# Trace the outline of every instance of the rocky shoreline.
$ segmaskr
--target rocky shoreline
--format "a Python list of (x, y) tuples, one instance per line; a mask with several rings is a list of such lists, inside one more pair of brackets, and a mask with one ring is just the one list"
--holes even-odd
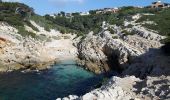
[[(163, 100), (169, 100), (170, 96), (170, 79), (169, 75), (170, 70), (169, 65), (170, 67), (170, 57), (165, 55), (160, 48), (164, 45), (159, 42), (166, 37), (159, 35), (153, 31), (150, 31), (145, 28), (141, 26), (137, 26), (137, 23), (127, 22), (135, 26), (130, 29), (127, 28), (123, 29), (119, 27), (112, 25), (105, 26), (104, 30), (98, 34), (93, 34), (93, 32), (89, 33), (84, 39), (79, 42), (77, 46), (79, 54), (78, 57), (80, 58), (79, 63), (89, 70), (97, 74), (104, 73), (113, 70), (120, 72), (119, 76), (114, 76), (105, 84), (100, 88), (94, 90), (81, 96), (69, 95), (68, 97), (55, 99), (58, 100)], [(107, 29), (108, 27), (112, 28), (115, 34), (111, 34)], [(131, 35), (126, 35), (123, 30), (130, 32), (134, 33)]]
[[(40, 31), (35, 34), (40, 37), (45, 36), (45, 39), (41, 40), (36, 39), (29, 37), (23, 37), (17, 33), (19, 31), (18, 30), (14, 28), (3, 22), (1, 22), (0, 29), (0, 34), (1, 32), (0, 39), (0, 65), (0, 72), (10, 72), (10, 71), (23, 69), (24, 70), (42, 70), (50, 68), (51, 65), (53, 65), (61, 60), (75, 59), (77, 56), (77, 50), (72, 44), (72, 39), (75, 37), (70, 34), (65, 34), (67, 35), (62, 34), (57, 31), (52, 31), (48, 32), (44, 30), (45, 29), (41, 27), (36, 24), (36, 23), (32, 21), (31, 23), (37, 27)], [(30, 27), (28, 31), (31, 31)], [(56, 37), (58, 38), (53, 38)], [(64, 38), (67, 37), (69, 38)]]
[[(30, 37), (23, 38), (21, 35), (17, 34), (18, 30), (14, 28), (5, 23), (1, 22), (0, 29), (0, 49), (0, 72), (5, 72), (22, 69), (31, 70), (40, 70), (47, 69), (51, 65), (62, 60), (77, 59), (78, 64), (82, 66), (86, 69), (95, 73), (98, 74), (104, 73), (113, 70), (117, 71), (119, 74), (118, 76), (114, 76), (105, 84), (100, 88), (94, 90), (79, 97), (80, 96), (71, 95), (67, 97), (63, 98), (59, 98), (56, 100), (162, 100), (160, 99), (168, 100), (170, 97), (170, 67), (170, 57), (163, 54), (160, 48), (164, 45), (159, 42), (166, 37), (159, 35), (155, 32), (147, 29), (139, 25), (133, 21), (131, 22), (125, 22), (126, 25), (130, 24), (134, 27), (130, 28), (123, 28), (115, 25), (111, 25), (105, 24), (102, 28), (103, 30), (97, 34), (91, 32), (85, 36), (85, 38), (76, 37), (75, 35), (67, 34), (62, 34), (54, 30), (49, 32), (45, 31), (43, 27), (38, 26), (35, 22), (31, 21), (32, 24), (40, 30), (39, 32), (35, 32), (38, 36), (45, 39), (41, 40), (37, 40)], [(26, 26), (27, 31), (34, 32), (30, 27)], [(107, 29), (111, 29), (115, 32), (113, 34)], [(127, 34), (127, 32), (134, 34)]]

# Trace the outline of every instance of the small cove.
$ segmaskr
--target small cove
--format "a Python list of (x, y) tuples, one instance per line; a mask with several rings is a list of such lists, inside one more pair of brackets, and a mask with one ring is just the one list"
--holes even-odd
[(45, 71), (35, 72), (22, 73), (17, 71), (9, 73), (1, 74), (0, 75), (0, 100), (55, 100), (56, 98), (61, 97), (67, 96), (71, 94), (78, 95), (82, 95), (86, 93), (95, 88), (96, 85), (100, 82), (101, 82), (104, 77), (103, 75), (96, 75), (92, 73), (85, 70), (79, 66), (76, 65), (75, 61), (65, 61), (55, 65), (50, 69)]

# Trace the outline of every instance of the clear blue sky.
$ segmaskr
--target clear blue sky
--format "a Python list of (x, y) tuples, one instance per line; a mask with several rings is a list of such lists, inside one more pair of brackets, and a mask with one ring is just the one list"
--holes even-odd
[[(40, 14), (40, 15), (56, 13), (60, 11), (71, 12), (82, 12), (87, 11), (91, 9), (95, 9), (108, 7), (112, 7), (129, 6), (131, 5), (136, 6), (145, 6), (151, 4), (151, 2), (156, 1), (158, 0), (5, 0), (8, 1), (18, 1), (26, 4), (34, 8), (36, 13)], [(162, 0), (162, 1), (170, 3), (170, 0)]]

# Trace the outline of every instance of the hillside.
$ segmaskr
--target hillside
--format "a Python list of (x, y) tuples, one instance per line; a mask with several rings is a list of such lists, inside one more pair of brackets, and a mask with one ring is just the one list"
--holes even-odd
[(66, 34), (62, 34), (56, 29), (61, 26), (59, 26), (55, 25), (48, 20), (47, 20), (42, 16), (36, 15), (34, 12), (33, 8), (31, 8), (24, 4), (19, 3), (15, 3), (4, 2), (0, 3), (0, 39), (0, 65), (0, 71), (3, 72), (17, 70), (23, 69), (24, 70), (40, 70), (49, 68), (51, 64), (54, 64), (55, 62), (59, 62), (59, 60), (66, 59), (74, 58), (76, 52), (76, 48), (72, 45), (72, 40), (75, 36), (74, 35)]
[[(115, 24), (119, 26), (123, 25), (124, 20), (132, 20), (129, 18), (133, 15), (137, 14), (148, 13), (155, 14), (155, 16), (149, 15), (145, 15), (140, 18), (137, 22), (141, 22), (141, 23), (142, 25), (148, 27), (146, 28), (152, 29), (158, 31), (160, 34), (168, 36), (170, 34), (169, 32), (169, 28), (168, 24), (170, 23), (168, 18), (170, 17), (169, 13), (170, 9), (169, 8), (165, 9), (161, 9), (157, 10), (149, 8), (138, 8), (130, 6), (128, 7), (121, 7), (119, 12), (117, 13), (108, 13), (110, 12), (103, 14), (91, 14), (86, 16), (82, 16), (78, 14), (70, 18), (66, 18), (65, 16), (57, 16), (56, 14), (55, 18), (49, 15), (41, 16), (38, 15), (34, 13), (34, 9), (27, 6), (27, 5), (19, 3), (14, 3), (2, 2), (0, 6), (1, 11), (0, 20), (0, 21), (4, 21), (18, 29), (19, 29), (19, 33), (23, 35), (29, 35), (33, 36), (36, 35), (30, 32), (29, 33), (24, 29), (24, 25), (26, 25), (30, 27), (35, 31), (39, 31), (38, 29), (31, 24), (29, 20), (33, 20), (34, 21), (41, 26), (45, 28), (45, 30), (50, 31), (50, 29), (55, 29), (61, 31), (61, 33), (70, 33), (68, 32), (75, 33), (81, 35), (89, 33), (90, 31), (94, 31), (94, 33), (98, 33), (101, 29), (101, 24), (102, 26), (103, 21), (105, 21), (110, 24)], [(150, 25), (146, 23), (142, 23), (144, 21), (153, 21), (157, 25), (151, 24)]]
[[(113, 13), (97, 14), (93, 14), (85, 16), (77, 15), (72, 18), (68, 18), (59, 16), (55, 16), (55, 18), (51, 17), (48, 15), (45, 16), (45, 18), (51, 21), (55, 24), (75, 30), (82, 33), (82, 34), (86, 34), (93, 30), (94, 33), (98, 33), (101, 29), (102, 22), (105, 21), (109, 24), (115, 24), (119, 26), (122, 26), (124, 21), (127, 20), (132, 20), (131, 17), (136, 14), (142, 14), (141, 18), (136, 21), (145, 27), (146, 27), (149, 29), (151, 29), (157, 31), (159, 35), (160, 34), (168, 37), (164, 40), (162, 41), (166, 44), (169, 44), (169, 40), (170, 25), (169, 27), (170, 22), (169, 17), (170, 19), (170, 8), (164, 9), (160, 9), (144, 8), (126, 7), (122, 7), (120, 11), (117, 13)], [(144, 22), (149, 21), (153, 22), (153, 24), (147, 23)], [(145, 13), (149, 13), (151, 15), (143, 14)], [(131, 25), (127, 26), (130, 27), (131, 27)]]
[[(63, 61), (75, 60), (79, 66), (96, 74), (102, 75), (113, 74), (114, 76), (108, 80), (100, 83), (96, 85), (97, 89), (92, 90), (92, 91), (81, 96), (71, 95), (62, 99), (63, 100), (162, 100), (168, 100), (170, 93), (170, 62), (170, 25), (170, 8), (157, 9), (146, 7), (142, 8), (129, 6), (127, 7), (121, 7), (117, 13), (103, 13), (98, 14), (94, 13), (84, 16), (75, 13), (73, 17), (58, 16), (60, 15), (52, 16), (48, 15), (42, 16), (35, 14), (33, 9), (24, 4), (18, 3), (5, 3), (0, 3), (0, 72), (9, 72), (17, 70), (21, 70), (23, 73), (28, 72), (49, 69), (56, 63)], [(115, 75), (112, 71), (113, 71), (117, 74)], [(56, 99), (61, 100), (61, 98)]]
[[(147, 20), (147, 18), (145, 22), (138, 22), (142, 16), (150, 16), (150, 15), (154, 16), (158, 14), (163, 11), (157, 11), (154, 13), (143, 13), (132, 15), (124, 20), (124, 23), (120, 26), (103, 23), (103, 30), (97, 34), (91, 32), (88, 34), (77, 44), (79, 60), (79, 64), (82, 65), (89, 70), (97, 74), (106, 72), (110, 72), (110, 70), (115, 70), (120, 74), (115, 76), (114, 76), (107, 81), (100, 87), (80, 96), (74, 95), (70, 95), (62, 99), (58, 98), (57, 100), (94, 100), (92, 99), (99, 100), (169, 100), (169, 94), (170, 76), (169, 78), (170, 72), (170, 56), (168, 56), (166, 52), (162, 52), (162, 45), (163, 47), (163, 51), (166, 49), (168, 52), (168, 49), (160, 42), (166, 38), (166, 35), (164, 35), (157, 30), (153, 30), (148, 27), (143, 26), (142, 23), (146, 23), (153, 24), (153, 22)], [(169, 32), (168, 30), (165, 32)]]

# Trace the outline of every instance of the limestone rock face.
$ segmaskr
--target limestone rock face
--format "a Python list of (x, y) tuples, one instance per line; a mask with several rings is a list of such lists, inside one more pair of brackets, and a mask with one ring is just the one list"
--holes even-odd
[[(140, 91), (141, 96), (144, 96), (144, 94), (146, 98), (146, 96), (151, 97), (152, 100), (158, 100), (162, 99), (165, 100), (169, 100), (170, 90), (170, 77), (168, 76), (162, 76), (164, 75), (157, 77), (149, 77), (151, 76), (147, 77), (144, 81), (138, 83), (138, 86), (136, 86), (138, 91), (137, 90), (138, 94)], [(145, 87), (140, 87), (139, 84), (145, 85)]]
[[(2, 49), (3, 53), (2, 51), (0, 58), (1, 65), (1, 69), (5, 68), (5, 69), (10, 70), (24, 68), (36, 69), (40, 69), (45, 66), (48, 67), (48, 64), (53, 63), (54, 60), (55, 59), (50, 56), (44, 47), (41, 43), (30, 38), (26, 38), (18, 44), (16, 43), (7, 45), (3, 48)], [(3, 70), (5, 71), (7, 70)]]
[[(158, 48), (162, 46), (162, 44), (157, 40), (159, 37), (156, 38), (156, 40), (154, 39), (150, 40), (139, 35), (138, 34), (125, 36), (123, 37), (119, 34), (122, 34), (118, 32), (118, 36), (119, 35), (122, 37), (117, 38), (118, 39), (113, 38), (111, 33), (108, 31), (102, 31), (102, 32), (96, 35), (93, 35), (93, 33), (89, 33), (86, 37), (86, 38), (80, 41), (78, 45), (78, 49), (80, 61), (78, 61), (88, 69), (93, 72), (98, 73), (106, 72), (112, 69), (116, 69), (118, 70), (125, 69), (128, 65), (129, 67), (129, 62), (133, 61), (134, 58), (141, 55), (146, 52), (151, 48)], [(114, 66), (120, 66), (115, 68)]]
[[(81, 96), (71, 95), (62, 99), (58, 98), (57, 100), (169, 100), (170, 98), (170, 66), (170, 56), (164, 55), (160, 48), (163, 44), (160, 43), (160, 40), (165, 38), (165, 37), (157, 34), (157, 32), (148, 29), (141, 26), (134, 22), (127, 22), (127, 27), (129, 23), (133, 26), (131, 29), (127, 28), (123, 29), (115, 25), (110, 26), (106, 24), (106, 27), (110, 27), (115, 32), (112, 35), (109, 31), (105, 31), (109, 28), (104, 28), (104, 30), (98, 34), (95, 35), (91, 33), (88, 34), (85, 39), (83, 39), (79, 42), (77, 46), (79, 54), (80, 61), (82, 65), (86, 68), (96, 73), (106, 72), (112, 69), (123, 69), (119, 76), (114, 76), (105, 84), (100, 88), (94, 90)], [(133, 32), (133, 34), (129, 35), (124, 32), (123, 34), (123, 30), (129, 32)], [(74, 98), (69, 98), (73, 96)], [(114, 37), (117, 36), (117, 38)]]
[(152, 30), (147, 30), (146, 28), (142, 27), (139, 25), (137, 26), (133, 26), (133, 29), (132, 30), (137, 34), (144, 38), (151, 40), (154, 40), (159, 41), (163, 39), (164, 37), (165, 39), (165, 37), (154, 33)]
[[(121, 41), (117, 40), (113, 40), (112, 37), (108, 31), (105, 31), (100, 34), (95, 36), (93, 33), (89, 33), (85, 39), (80, 42), (78, 46), (79, 56), (80, 60), (83, 61), (84, 66), (88, 68), (91, 72), (92, 71), (96, 73), (99, 73), (106, 72), (112, 69), (108, 62), (110, 60), (115, 60), (114, 58), (120, 57), (122, 56), (122, 58), (120, 58), (120, 62), (122, 59), (122, 62), (126, 62), (127, 60), (128, 59), (124, 58), (123, 57), (128, 55), (126, 51), (125, 53), (127, 54), (121, 55), (121, 53), (119, 57), (119, 50), (117, 50), (121, 48), (117, 48), (120, 44), (121, 46)], [(107, 56), (108, 55), (110, 56)]]
[(134, 76), (126, 76), (122, 78), (114, 76), (105, 84), (99, 88), (94, 90), (79, 97), (74, 95), (71, 95), (62, 99), (61, 98), (55, 99), (58, 100), (161, 100), (159, 99), (165, 100), (169, 100), (170, 84), (170, 77), (168, 76), (150, 77), (150, 76), (148, 77), (144, 80), (139, 79)]
[(106, 62), (107, 60), (107, 59), (104, 53), (103, 52), (103, 47), (105, 44), (103, 40), (101, 39), (103, 38), (98, 37), (93, 35), (93, 33), (89, 33), (87, 37), (78, 44), (78, 46), (79, 58), (81, 59), (81, 63), (85, 63), (83, 64), (90, 70), (96, 73), (100, 73), (104, 71), (108, 71), (109, 69), (109, 68)]
[(137, 84), (136, 83), (141, 81), (141, 80), (133, 76), (130, 77), (121, 78), (117, 77), (113, 77), (109, 80), (107, 84), (104, 85), (100, 88), (94, 90), (80, 97), (78, 97), (71, 99), (69, 95), (69, 97), (66, 97), (62, 99), (59, 98), (55, 100), (129, 100), (137, 98), (136, 94), (130, 91), (133, 89), (133, 85)]
[(18, 30), (10, 26), (6, 23), (0, 22), (0, 72), (3, 72), (15, 70), (22, 69), (40, 70), (49, 68), (51, 64), (55, 64), (53, 63), (58, 62), (61, 60), (65, 60), (74, 59), (77, 57), (77, 49), (71, 44), (73, 44), (72, 39), (74, 38), (74, 34), (73, 36), (69, 34), (63, 35), (62, 35), (56, 31), (47, 32), (45, 31), (34, 22), (31, 23), (34, 25), (36, 26), (34, 27), (38, 27), (40, 32), (37, 33), (37, 37), (42, 34), (44, 34), (45, 39), (41, 40), (42, 39), (37, 39), (29, 37), (23, 37), (19, 34), (18, 33), (17, 34)]
[(134, 99), (135, 97), (133, 93), (129, 91), (133, 88), (134, 83), (135, 85), (137, 81), (140, 81), (140, 79), (136, 78), (132, 76), (132, 77), (121, 78), (117, 77), (112, 77), (110, 81), (109, 80), (108, 84), (104, 85), (100, 88), (90, 92), (91, 93), (88, 93), (83, 96), (82, 95), (82, 100), (95, 100), (93, 99), (100, 100), (127, 100)]
[(161, 50), (157, 49), (150, 49), (150, 50), (136, 58), (132, 63), (132, 64), (129, 65), (127, 69), (123, 71), (123, 74), (126, 75), (134, 75), (141, 78), (144, 78), (148, 76), (154, 76), (158, 77), (156, 76), (166, 75), (166, 76), (170, 75), (170, 67), (169, 69), (170, 63), (169, 64), (170, 60), (170, 57), (163, 54), (162, 54)]

